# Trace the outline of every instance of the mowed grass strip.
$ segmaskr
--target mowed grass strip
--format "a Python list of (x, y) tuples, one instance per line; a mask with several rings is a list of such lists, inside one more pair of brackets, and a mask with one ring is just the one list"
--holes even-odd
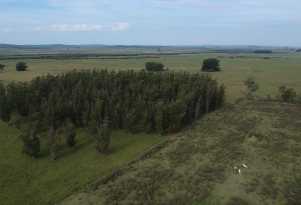
[(135, 158), (146, 149), (152, 145), (159, 142), (163, 139), (158, 136), (153, 136), (144, 134), (134, 135), (120, 131), (113, 132), (112, 139), (111, 153), (107, 155), (101, 155), (95, 149), (93, 139), (85, 134), (85, 132), (80, 130), (78, 134), (78, 143), (74, 149), (64, 150), (57, 161), (53, 161), (47, 156), (37, 159), (33, 159), (21, 153), (22, 145), (18, 137), (19, 131), (0, 121), (0, 204), (11, 205), (15, 205), (19, 204), (26, 205), (40, 205), (53, 204), (61, 200), (76, 191), (80, 190), (90, 183), (107, 174), (114, 169), (122, 165)]

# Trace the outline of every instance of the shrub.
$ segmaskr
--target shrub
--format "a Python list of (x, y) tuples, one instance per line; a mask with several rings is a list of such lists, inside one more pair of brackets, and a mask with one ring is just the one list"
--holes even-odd
[(145, 64), (145, 68), (147, 71), (156, 72), (160, 71), (164, 71), (164, 65), (162, 63), (158, 62), (148, 62)]
[(5, 65), (1, 64), (0, 65), (0, 72), (3, 71), (4, 71)]
[(67, 122), (65, 126), (66, 143), (68, 147), (74, 147), (76, 144), (76, 132), (75, 127), (72, 122), (68, 121)]
[(207, 72), (213, 72), (220, 71), (220, 61), (218, 59), (214, 58), (208, 58), (210, 59), (206, 59), (203, 61), (202, 70), (202, 71)]
[(254, 97), (254, 93), (259, 89), (259, 85), (256, 82), (254, 78), (250, 77), (245, 81), (244, 82), (244, 83), (247, 89), (247, 97), (250, 98)]
[(30, 133), (26, 133), (21, 135), (20, 137), (23, 143), (23, 153), (28, 154), (28, 155), (33, 157), (36, 158), (39, 156), (40, 150), (40, 141), (38, 137), (37, 138), (36, 133), (37, 132), (33, 131)]
[(281, 86), (280, 88), (279, 86), (279, 91), (281, 100), (285, 102), (294, 102), (297, 96), (297, 95), (296, 91), (292, 88), (288, 88), (285, 86)]
[(16, 65), (16, 71), (26, 71), (28, 67), (26, 63), (24, 62), (18, 62)]

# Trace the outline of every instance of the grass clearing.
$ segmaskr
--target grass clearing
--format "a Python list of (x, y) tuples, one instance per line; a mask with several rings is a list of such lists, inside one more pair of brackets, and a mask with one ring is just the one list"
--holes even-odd
[[(165, 205), (169, 204), (214, 205), (270, 205), (299, 204), (301, 183), (299, 174), (301, 170), (300, 150), (300, 124), (290, 123), (292, 118), (300, 122), (301, 116), (296, 114), (301, 112), (301, 107), (297, 105), (263, 101), (243, 101), (235, 106), (228, 106), (221, 110), (209, 114), (195, 124), (193, 128), (178, 134), (169, 144), (149, 158), (138, 162), (125, 169), (121, 175), (110, 181), (100, 185), (94, 190), (76, 194), (63, 201), (60, 205), (91, 205), (122, 204), (126, 205), (135, 204), (156, 204)], [(246, 164), (248, 168), (241, 168), (241, 173), (235, 172), (234, 166), (242, 167), (241, 164)]]
[(61, 200), (76, 191), (78, 191), (96, 179), (107, 174), (115, 168), (120, 166), (133, 159), (153, 144), (160, 142), (162, 138), (158, 136), (152, 136), (144, 134), (134, 135), (121, 131), (113, 132), (111, 152), (109, 155), (101, 155), (95, 149), (91, 139), (85, 135), (84, 131), (79, 131), (79, 141), (77, 145), (73, 150), (63, 153), (63, 156), (56, 161), (52, 161), (50, 157), (46, 157), (38, 159), (33, 159), (21, 153), (21, 142), (18, 138), (19, 132), (18, 130), (7, 126), (6, 123), (0, 122), (0, 168), (1, 172), (0, 179), (0, 198), (1, 204), (10, 205), (22, 204), (25, 205), (40, 205), (53, 204)]

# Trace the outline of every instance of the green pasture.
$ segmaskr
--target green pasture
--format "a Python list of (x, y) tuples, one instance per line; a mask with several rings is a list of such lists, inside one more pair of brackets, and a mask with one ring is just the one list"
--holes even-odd
[(228, 100), (232, 101), (241, 96), (244, 90), (243, 81), (248, 77), (254, 77), (260, 85), (259, 94), (263, 96), (270, 94), (275, 96), (279, 86), (284, 85), (295, 88), (299, 92), (301, 92), (301, 54), (233, 54), (205, 53), (203, 54), (162, 55), (158, 58), (151, 58), (149, 55), (144, 58), (136, 58), (132, 56), (127, 59), (102, 59), (98, 58), (84, 59), (60, 59), (56, 60), (52, 59), (23, 59), (29, 65), (29, 70), (25, 72), (15, 72), (15, 63), (22, 60), (0, 60), (0, 63), (7, 65), (6, 70), (0, 74), (0, 80), (7, 81), (27, 81), (37, 76), (49, 74), (56, 74), (73, 70), (88, 69), (98, 69), (121, 70), (132, 69), (137, 70), (144, 69), (145, 62), (152, 61), (159, 61), (165, 64), (171, 70), (175, 71), (200, 72), (201, 63), (205, 58), (214, 57), (219, 58), (221, 62), (222, 72), (216, 73), (211, 73), (214, 77), (218, 79), (227, 86)]

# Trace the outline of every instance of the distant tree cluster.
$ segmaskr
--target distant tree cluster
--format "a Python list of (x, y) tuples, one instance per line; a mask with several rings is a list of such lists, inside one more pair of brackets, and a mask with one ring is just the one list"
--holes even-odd
[(257, 54), (270, 54), (274, 52), (271, 50), (255, 50), (254, 53)]
[[(64, 134), (66, 144), (70, 147), (75, 146), (75, 127), (92, 127), (93, 133), (97, 142), (97, 150), (103, 153), (107, 152), (110, 141), (110, 129), (124, 129), (134, 132), (146, 132), (169, 133), (176, 132), (185, 126), (190, 124), (201, 116), (222, 106), (225, 98), (225, 88), (209, 77), (204, 75), (195, 74), (162, 72), (156, 73), (127, 71), (111, 72), (103, 70), (100, 71), (76, 71), (56, 76), (50, 75), (36, 78), (30, 82), (0, 84), (0, 117), (7, 122), (16, 115), (28, 122), (39, 123), (39, 131), (47, 131), (53, 160), (57, 158), (56, 154), (59, 146), (57, 140), (60, 131)], [(35, 153), (37, 142), (37, 132), (27, 134), (23, 139), (29, 153)]]
[(203, 61), (202, 70), (202, 71), (207, 72), (215, 72), (220, 71), (220, 61), (218, 59), (214, 58), (208, 58), (210, 59), (206, 59)]
[(16, 65), (16, 71), (26, 71), (28, 67), (26, 63), (24, 62), (18, 62)]
[(5, 65), (4, 64), (0, 64), (0, 72), (4, 71)]
[(164, 71), (164, 64), (163, 64), (159, 62), (147, 62), (145, 65), (145, 69), (148, 71), (153, 72)]

